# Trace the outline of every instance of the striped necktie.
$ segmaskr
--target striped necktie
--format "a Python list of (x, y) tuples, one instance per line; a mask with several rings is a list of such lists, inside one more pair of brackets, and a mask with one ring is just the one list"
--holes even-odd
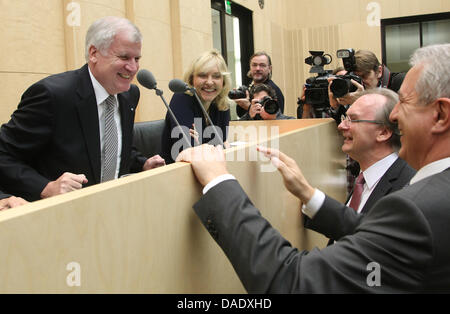
[(115, 176), (117, 164), (118, 140), (118, 136), (116, 123), (114, 117), (114, 112), (116, 100), (114, 96), (110, 95), (104, 102), (105, 107), (104, 110), (104, 121), (103, 119), (104, 127), (103, 149), (102, 156), (102, 175), (101, 182), (103, 182), (115, 179)]

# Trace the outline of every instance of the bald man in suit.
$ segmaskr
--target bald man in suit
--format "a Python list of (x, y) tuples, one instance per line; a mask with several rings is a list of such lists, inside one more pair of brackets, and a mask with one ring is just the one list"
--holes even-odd
[[(345, 204), (338, 202), (316, 189), (312, 199), (301, 208), (305, 216), (305, 227), (323, 234), (331, 239), (330, 244), (346, 235), (351, 234), (361, 218), (361, 214), (367, 214), (375, 203), (384, 196), (401, 189), (409, 182), (416, 172), (402, 159), (398, 157), (397, 152), (400, 146), (400, 138), (397, 125), (389, 120), (389, 116), (398, 100), (397, 94), (389, 89), (379, 88), (361, 92), (359, 97), (347, 112), (347, 117), (342, 120), (338, 127), (344, 137), (343, 151), (360, 164), (361, 170), (359, 177), (361, 181), (358, 194), (354, 200), (352, 192)], [(355, 184), (356, 190), (359, 184)], [(309, 189), (305, 185), (303, 189)]]

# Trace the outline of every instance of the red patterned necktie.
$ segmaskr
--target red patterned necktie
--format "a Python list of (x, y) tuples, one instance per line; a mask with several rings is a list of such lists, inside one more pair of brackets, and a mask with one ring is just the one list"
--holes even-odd
[(354, 188), (351, 201), (349, 207), (353, 208), (357, 212), (360, 204), (365, 181), (363, 174), (363, 172), (362, 171), (356, 179)]

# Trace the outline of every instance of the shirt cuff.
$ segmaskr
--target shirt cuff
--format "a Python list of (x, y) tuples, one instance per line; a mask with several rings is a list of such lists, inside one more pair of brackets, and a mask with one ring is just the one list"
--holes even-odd
[(203, 189), (203, 194), (205, 194), (212, 188), (222, 182), (228, 180), (236, 180), (236, 179), (233, 175), (229, 174), (225, 174), (217, 177), (208, 183)]
[(325, 194), (321, 191), (319, 189), (315, 189), (315, 191), (312, 197), (307, 204), (303, 204), (302, 208), (302, 212), (311, 219), (313, 219), (324, 203), (325, 199)]

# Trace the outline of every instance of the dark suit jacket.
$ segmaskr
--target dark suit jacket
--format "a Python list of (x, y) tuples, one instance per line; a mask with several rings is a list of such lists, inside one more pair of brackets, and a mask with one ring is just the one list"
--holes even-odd
[[(194, 207), (198, 216), (229, 259), (247, 291), (251, 293), (353, 293), (450, 292), (450, 196), (448, 192), (450, 184), (450, 169), (425, 179), (381, 199), (373, 207), (363, 218), (353, 234), (345, 237), (335, 244), (321, 250), (315, 249), (309, 252), (296, 250), (260, 215), (236, 180), (224, 181), (208, 191)], [(372, 285), (376, 269), (373, 262), (378, 263), (380, 285)]]
[[(98, 112), (95, 95), (87, 65), (80, 69), (50, 76), (34, 84), (26, 90), (16, 110), (8, 123), (2, 126), (0, 137), (0, 185), (5, 186), (11, 194), (25, 198), (30, 201), (40, 199), (40, 193), (49, 182), (55, 180), (65, 172), (71, 172), (77, 174), (85, 174), (88, 180), (87, 186), (95, 184), (100, 182), (101, 160)], [(136, 150), (132, 149), (132, 136), (135, 112), (140, 95), (138, 87), (133, 85), (129, 91), (118, 95), (121, 118), (122, 136), (122, 151), (120, 169), (120, 175), (141, 170), (145, 160)]]
[[(309, 219), (305, 214), (305, 227), (321, 233), (331, 239), (329, 244), (334, 243), (334, 240), (338, 240), (342, 237), (353, 233), (362, 215), (367, 214), (376, 202), (384, 196), (401, 189), (408, 184), (412, 177), (415, 175), (416, 171), (412, 168), (402, 159), (398, 158), (391, 166), (382, 177), (369, 197), (367, 201), (362, 209), (360, 214), (357, 214), (355, 210), (327, 196), (324, 203), (313, 219)], [(346, 202), (347, 203), (351, 196), (351, 193)]]
[(6, 198), (10, 197), (11, 195), (5, 193), (1, 191), (0, 192), (0, 200)]

